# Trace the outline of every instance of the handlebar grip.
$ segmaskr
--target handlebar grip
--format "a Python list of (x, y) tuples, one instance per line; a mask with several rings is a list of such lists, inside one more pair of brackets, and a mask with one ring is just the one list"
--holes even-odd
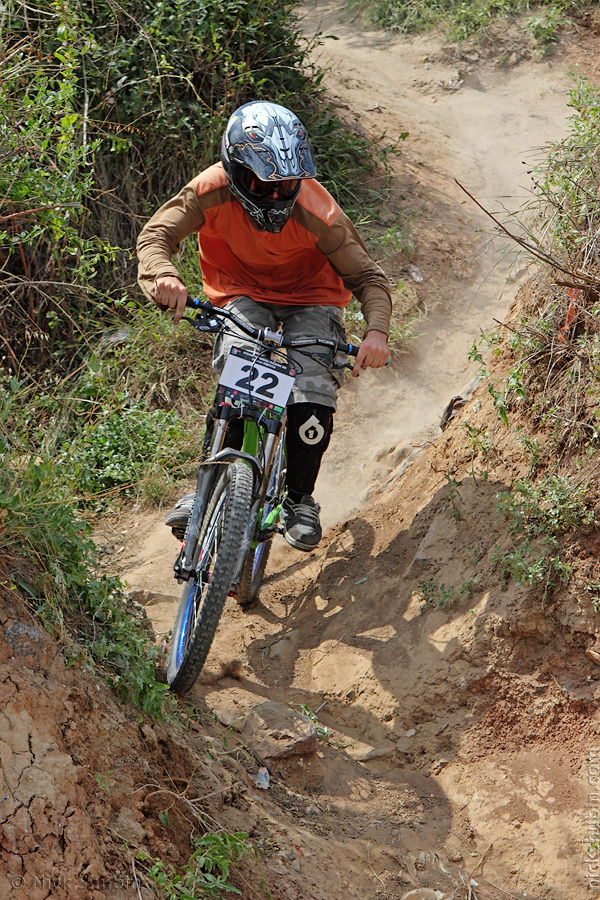
[(188, 295), (186, 302), (186, 308), (196, 309), (196, 310), (202, 307), (205, 301), (200, 298), (193, 298)]

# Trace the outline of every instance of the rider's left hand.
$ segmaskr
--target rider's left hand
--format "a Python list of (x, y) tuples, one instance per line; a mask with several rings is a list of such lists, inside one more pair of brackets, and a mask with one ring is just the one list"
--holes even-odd
[(361, 370), (371, 367), (376, 368), (385, 366), (390, 357), (387, 334), (373, 330), (367, 333), (360, 346), (353, 369), (352, 373), (355, 377), (359, 375)]

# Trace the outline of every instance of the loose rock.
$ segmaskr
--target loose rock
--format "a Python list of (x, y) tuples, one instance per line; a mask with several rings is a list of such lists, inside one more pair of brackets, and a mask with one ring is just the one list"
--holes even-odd
[(254, 751), (262, 758), (280, 759), (295, 755), (307, 755), (315, 752), (318, 741), (316, 729), (308, 719), (281, 703), (267, 702), (255, 707), (244, 725), (243, 733)]

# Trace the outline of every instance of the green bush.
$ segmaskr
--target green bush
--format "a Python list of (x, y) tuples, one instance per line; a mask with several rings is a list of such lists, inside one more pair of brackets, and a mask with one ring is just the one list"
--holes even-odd
[(511, 533), (519, 533), (534, 537), (542, 537), (554, 541), (560, 535), (578, 526), (591, 524), (595, 517), (589, 486), (585, 483), (579, 483), (574, 478), (553, 474), (534, 482), (528, 479), (522, 479), (516, 482), (511, 492), (502, 492), (498, 494), (496, 504), (498, 512), (507, 516)]
[(569, 267), (587, 272), (590, 266), (597, 271), (596, 223), (600, 207), (598, 188), (600, 181), (600, 162), (598, 158), (598, 131), (600, 127), (600, 88), (576, 73), (573, 77), (575, 85), (569, 96), (569, 105), (575, 112), (569, 119), (567, 136), (552, 146), (544, 161), (536, 169), (536, 191), (538, 198), (534, 206), (538, 211), (538, 231), (544, 235), (544, 246), (550, 252), (561, 255)]
[(114, 410), (102, 420), (86, 427), (73, 446), (64, 448), (59, 462), (69, 467), (68, 479), (76, 491), (86, 494), (100, 494), (115, 488), (136, 489), (145, 478), (182, 464), (193, 455), (183, 449), (185, 438), (184, 424), (175, 412), (160, 410), (150, 411), (142, 407)]
[(377, 200), (364, 187), (378, 162), (384, 164), (394, 145), (367, 139), (348, 129), (322, 97), (320, 74), (309, 61), (309, 44), (300, 34), (291, 0), (208, 0), (200, 5), (183, 0), (135, 0), (127, 5), (111, 0), (40, 0), (32, 5), (22, 0), (6, 0), (0, 22), (0, 252), (6, 259), (0, 277), (7, 299), (0, 302), (0, 323), (12, 371), (19, 373), (23, 364), (62, 365), (71, 372), (84, 355), (87, 335), (135, 283), (134, 243), (145, 219), (198, 171), (219, 158), (221, 132), (232, 110), (248, 100), (268, 98), (293, 107), (300, 113), (313, 137), (318, 168), (337, 198), (354, 209), (376, 208)]
[(168, 688), (156, 681), (155, 675), (158, 653), (149, 635), (140, 623), (127, 612), (119, 580), (98, 572), (94, 545), (89, 536), (89, 526), (79, 520), (69, 491), (60, 482), (53, 460), (18, 460), (13, 457), (8, 465), (0, 470), (0, 554), (10, 567), (10, 558), (29, 559), (34, 578), (26, 583), (19, 577), (17, 584), (29, 599), (29, 603), (51, 632), (62, 636), (67, 644), (67, 657), (98, 667), (117, 690), (122, 700), (130, 700), (157, 719), (166, 714), (165, 700)]
[[(235, 832), (231, 834), (224, 831), (215, 833), (195, 834), (191, 837), (193, 852), (185, 864), (179, 870), (159, 858), (151, 858), (144, 852), (138, 852), (136, 859), (146, 865), (149, 878), (155, 885), (164, 900), (195, 900), (196, 897), (222, 899), (225, 892), (241, 895), (241, 891), (229, 882), (230, 871), (244, 856), (253, 851), (253, 847), (248, 841), (248, 832)], [(162, 819), (168, 822), (168, 815)]]
[(515, 544), (507, 551), (494, 553), (494, 560), (504, 578), (512, 578), (520, 587), (524, 584), (542, 586), (544, 598), (552, 585), (559, 581), (568, 584), (572, 569), (571, 564), (562, 559), (559, 553), (559, 537), (574, 529), (594, 523), (596, 517), (589, 485), (570, 476), (551, 474), (535, 481), (525, 478), (516, 482), (511, 492), (501, 492), (497, 494), (496, 507), (498, 514), (507, 516), (509, 531), (516, 539)]
[[(27, 26), (23, 17), (24, 4), (7, 0), (0, 19), (0, 255), (4, 259), (0, 276), (0, 331), (4, 337), (3, 348), (13, 372), (19, 373), (24, 360), (45, 364), (57, 353), (82, 341), (89, 325), (91, 286), (101, 267), (111, 267), (115, 253), (107, 240), (85, 231), (86, 205), (94, 185), (93, 160), (99, 143), (82, 139), (83, 122), (78, 81), (82, 54), (70, 40), (57, 41), (63, 24), (58, 4), (29, 10)], [(43, 32), (35, 30), (43, 11), (46, 15)], [(51, 35), (53, 47), (43, 39)]]

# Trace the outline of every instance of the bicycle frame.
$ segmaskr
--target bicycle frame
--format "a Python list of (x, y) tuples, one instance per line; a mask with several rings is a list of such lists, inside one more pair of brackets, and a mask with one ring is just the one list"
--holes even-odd
[[(199, 467), (195, 502), (190, 516), (181, 551), (174, 566), (175, 576), (180, 583), (196, 576), (198, 565), (198, 544), (205, 507), (218, 475), (219, 465), (241, 459), (252, 468), (254, 481), (252, 507), (239, 555), (235, 578), (239, 577), (249, 550), (256, 538), (258, 514), (264, 503), (269, 486), (271, 471), (277, 448), (285, 429), (286, 409), (281, 409), (279, 414), (268, 414), (265, 409), (258, 409), (250, 405), (233, 406), (225, 395), (218, 404), (211, 441), (206, 458)], [(201, 313), (197, 319), (187, 319), (198, 331), (216, 333), (223, 327), (223, 319), (234, 322), (264, 349), (263, 358), (268, 358), (281, 347), (296, 347), (323, 346), (356, 356), (358, 347), (315, 337), (305, 341), (290, 341), (278, 332), (250, 328), (227, 309), (216, 309), (207, 301), (188, 298), (187, 306)], [(237, 418), (245, 419), (244, 438), (241, 450), (225, 446), (229, 422)]]
[[(247, 528), (241, 545), (234, 582), (238, 579), (249, 549), (260, 539), (259, 513), (265, 502), (270, 483), (272, 466), (281, 440), (285, 432), (286, 411), (279, 417), (265, 415), (265, 411), (246, 406), (240, 409), (223, 400), (217, 409), (210, 446), (206, 458), (199, 467), (197, 485), (197, 497), (184, 539), (183, 546), (174, 567), (175, 575), (178, 581), (186, 581), (197, 575), (198, 561), (197, 554), (202, 518), (208, 497), (218, 475), (219, 465), (241, 459), (252, 468), (254, 481), (253, 500)], [(244, 436), (241, 450), (226, 446), (228, 424), (237, 419), (244, 420)]]

